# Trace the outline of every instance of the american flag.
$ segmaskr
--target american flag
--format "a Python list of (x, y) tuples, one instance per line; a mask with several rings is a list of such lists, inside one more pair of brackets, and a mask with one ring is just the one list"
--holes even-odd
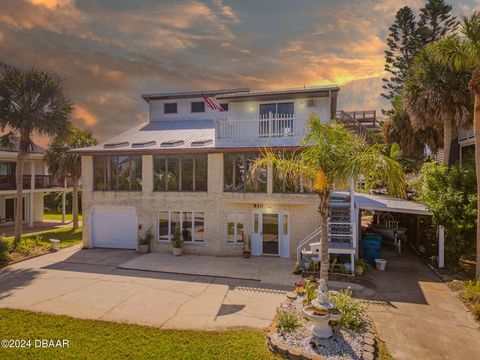
[(207, 96), (203, 94), (202, 94), (205, 101), (208, 107), (214, 110), (224, 111), (220, 104), (211, 99)]

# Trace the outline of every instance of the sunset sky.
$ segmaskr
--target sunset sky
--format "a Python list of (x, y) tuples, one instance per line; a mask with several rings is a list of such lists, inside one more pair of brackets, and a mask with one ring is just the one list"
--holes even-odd
[[(78, 127), (92, 128), (101, 140), (117, 134), (147, 119), (146, 105), (140, 97), (141, 93), (240, 87), (249, 87), (253, 89), (270, 89), (335, 83), (341, 85), (340, 108), (348, 110), (381, 108), (381, 78), (383, 74), (385, 39), (395, 12), (403, 5), (409, 5), (417, 11), (424, 1), (372, 0), (351, 1), (341, 0), (255, 0), (206, 0), (172, 1), (150, 0), (0, 0), (0, 62), (27, 68), (34, 67), (57, 73), (66, 79), (66, 90), (75, 105), (73, 120)], [(480, 5), (480, 0), (450, 1), (457, 15), (468, 14)]]

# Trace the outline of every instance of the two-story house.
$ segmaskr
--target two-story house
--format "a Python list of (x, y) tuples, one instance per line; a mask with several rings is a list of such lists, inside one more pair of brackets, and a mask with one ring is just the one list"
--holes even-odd
[[(67, 193), (72, 191), (71, 187), (67, 188), (65, 183), (58, 182), (55, 178), (48, 174), (48, 169), (43, 161), (45, 150), (38, 146), (34, 145), (32, 150), (26, 157), (24, 166), (23, 187), (23, 204), (22, 219), (29, 227), (33, 227), (35, 222), (39, 222), (43, 221), (44, 209), (44, 195), (48, 192), (58, 192), (62, 193), (62, 206), (63, 214), (65, 214), (65, 197)], [(10, 149), (4, 148), (0, 148), (0, 232), (2, 226), (7, 226), (12, 225), (15, 219), (16, 201), (16, 176), (15, 178), (17, 152), (16, 145)]]
[[(154, 231), (156, 239), (152, 245), (152, 251), (167, 250), (175, 229), (180, 229), (184, 240), (184, 249), (191, 253), (219, 255), (240, 255), (247, 236), (251, 239), (252, 255), (268, 255), (292, 257), (296, 254), (298, 242), (313, 232), (319, 225), (317, 196), (308, 192), (306, 184), (290, 184), (273, 168), (265, 168), (255, 179), (251, 179), (250, 169), (252, 162), (265, 147), (283, 151), (296, 150), (305, 135), (308, 117), (315, 112), (327, 123), (335, 116), (339, 87), (326, 86), (274, 91), (250, 91), (246, 89), (150, 94), (141, 96), (149, 105), (149, 121), (96, 146), (76, 150), (82, 157), (84, 247), (136, 248), (138, 234), (150, 228)], [(213, 110), (206, 105), (204, 95), (214, 99), (225, 111)]]

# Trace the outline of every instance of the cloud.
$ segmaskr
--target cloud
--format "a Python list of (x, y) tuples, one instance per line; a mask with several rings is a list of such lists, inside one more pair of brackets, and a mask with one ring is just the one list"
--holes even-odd
[(231, 20), (235, 22), (239, 22), (237, 15), (230, 6), (224, 4), (222, 0), (213, 0), (213, 3), (218, 7), (222, 14)]
[(72, 117), (74, 120), (83, 122), (83, 126), (84, 125), (88, 127), (91, 127), (98, 124), (98, 119), (88, 110), (82, 106), (80, 105), (76, 105), (72, 113)]
[[(323, 0), (306, 0), (297, 3), (282, 1), (181, 0), (114, 0), (3, 0), (0, 15), (0, 61), (28, 68), (32, 66), (57, 73), (65, 79), (65, 91), (77, 106), (73, 118), (76, 125), (92, 127), (99, 138), (104, 139), (126, 130), (145, 120), (148, 115), (148, 106), (140, 97), (141, 93), (200, 89), (250, 87), (254, 89), (270, 89), (332, 83), (341, 83), (342, 109), (381, 108), (379, 80), (383, 75), (385, 39), (394, 14), (405, 3), (417, 9), (424, 0), (403, 1), (399, 0)], [(478, 5), (471, 0), (461, 2), (471, 8)]]

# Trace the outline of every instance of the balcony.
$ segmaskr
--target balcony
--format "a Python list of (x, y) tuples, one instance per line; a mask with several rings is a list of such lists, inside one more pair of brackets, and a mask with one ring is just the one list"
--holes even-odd
[[(35, 189), (46, 189), (53, 188), (64, 187), (63, 181), (59, 181), (50, 175), (35, 175)], [(14, 175), (2, 175), (0, 178), (0, 190), (16, 190), (16, 181)], [(31, 189), (31, 175), (23, 175), (23, 189)], [(67, 186), (71, 185), (68, 182)]]
[(291, 146), (296, 145), (303, 139), (307, 132), (308, 115), (288, 114), (270, 114), (264, 116), (260, 115), (229, 116), (215, 120), (216, 140), (218, 146), (286, 146)]
[(458, 130), (458, 141), (460, 145), (466, 145), (473, 144), (474, 142), (474, 133), (473, 128), (465, 129), (459, 125)]

